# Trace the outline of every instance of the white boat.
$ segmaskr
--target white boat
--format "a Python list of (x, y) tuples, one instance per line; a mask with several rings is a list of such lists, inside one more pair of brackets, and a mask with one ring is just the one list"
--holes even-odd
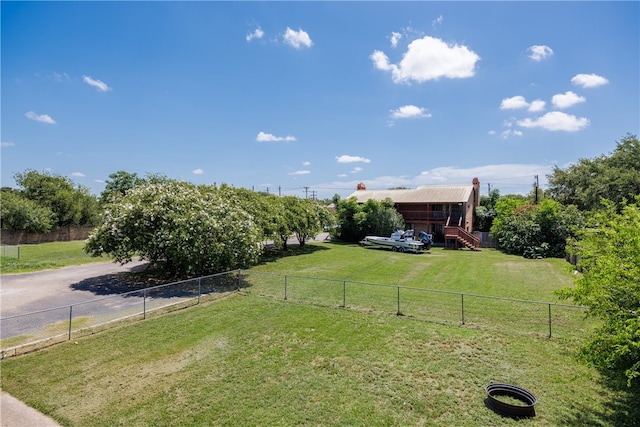
[(420, 233), (420, 240), (413, 239), (414, 231), (410, 230), (405, 231), (401, 230), (396, 230), (390, 237), (372, 236), (367, 236), (359, 243), (363, 246), (384, 248), (388, 248), (393, 251), (404, 252), (412, 252), (417, 253), (422, 251), (431, 247), (431, 236), (423, 232)]

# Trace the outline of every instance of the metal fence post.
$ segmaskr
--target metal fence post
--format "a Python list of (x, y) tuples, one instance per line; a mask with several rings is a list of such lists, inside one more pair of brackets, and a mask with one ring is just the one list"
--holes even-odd
[(72, 328), (72, 310), (73, 306), (72, 305), (68, 308), (70, 308), (69, 313), (69, 326), (68, 335), (68, 339), (71, 340)]
[(346, 307), (346, 281), (343, 281), (343, 304), (342, 306), (343, 308)]
[(465, 319), (464, 304), (464, 294), (461, 294), (461, 305), (462, 321), (462, 325), (466, 324), (465, 323)]

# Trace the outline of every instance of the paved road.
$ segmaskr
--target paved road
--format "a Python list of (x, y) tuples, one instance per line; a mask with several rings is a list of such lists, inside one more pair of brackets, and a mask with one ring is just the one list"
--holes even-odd
[(134, 261), (123, 266), (116, 263), (100, 263), (69, 267), (32, 273), (14, 274), (8, 274), (0, 276), (0, 317), (7, 317), (57, 307), (66, 306), (104, 296), (107, 291), (107, 285), (115, 283), (118, 273), (128, 272), (144, 267), (144, 262)]
[[(123, 266), (113, 263), (100, 263), (32, 273), (4, 275), (0, 276), (0, 317), (5, 317), (72, 304), (96, 298), (104, 289), (104, 285), (112, 283), (119, 273), (128, 272), (144, 266), (143, 262), (135, 261)], [(54, 420), (44, 415), (3, 391), (0, 395), (0, 427), (59, 426)]]

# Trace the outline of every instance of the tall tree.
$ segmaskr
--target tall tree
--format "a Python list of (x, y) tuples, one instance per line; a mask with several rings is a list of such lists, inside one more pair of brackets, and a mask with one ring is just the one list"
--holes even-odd
[(636, 136), (629, 134), (618, 143), (615, 150), (609, 155), (602, 155), (593, 159), (581, 159), (575, 164), (563, 169), (556, 166), (548, 177), (549, 185), (549, 194), (556, 200), (566, 205), (573, 204), (582, 210), (591, 210), (600, 209), (602, 199), (608, 199), (620, 206), (623, 200), (633, 200), (635, 196), (640, 194), (640, 142)]
[(55, 216), (51, 210), (47, 206), (42, 206), (36, 202), (25, 197), (18, 191), (7, 188), (2, 188), (1, 194), (0, 211), (1, 224), (3, 229), (24, 230), (33, 233), (45, 233), (51, 230), (55, 224)]
[(393, 202), (389, 199), (382, 201), (370, 200), (360, 205), (354, 197), (343, 200), (334, 197), (334, 203), (336, 203), (337, 217), (338, 223), (340, 227), (337, 230), (339, 239), (344, 241), (355, 242), (360, 240), (367, 235), (389, 235), (397, 229), (404, 227), (404, 220), (394, 207)]
[(635, 204), (623, 204), (619, 207), (608, 201), (604, 200), (604, 209), (597, 212), (590, 219), (587, 227), (580, 231), (574, 244), (570, 246), (575, 254), (580, 255), (578, 265), (582, 271), (574, 287), (566, 288), (558, 293), (565, 298), (570, 298), (575, 302), (589, 307), (588, 315), (601, 319), (603, 323), (592, 335), (589, 341), (582, 349), (581, 355), (585, 360), (606, 372), (611, 373), (615, 376), (622, 374), (629, 386), (640, 386), (640, 233), (640, 196), (635, 199)]
[(105, 183), (105, 189), (101, 192), (100, 199), (101, 204), (107, 203), (115, 199), (115, 198), (124, 196), (127, 191), (146, 182), (144, 178), (139, 177), (136, 173), (132, 173), (121, 170), (109, 175), (109, 179)]
[(99, 209), (96, 197), (90, 194), (88, 188), (80, 185), (74, 186), (73, 182), (67, 177), (54, 175), (48, 172), (38, 172), (34, 170), (26, 170), (25, 172), (15, 174), (14, 178), (17, 184), (21, 189), (21, 194), (28, 199), (36, 202), (41, 206), (49, 208), (55, 214), (55, 221), (59, 226), (74, 225), (94, 225), (97, 221)]
[(480, 205), (475, 209), (476, 221), (474, 221), (477, 230), (486, 232), (490, 231), (493, 221), (497, 214), (495, 206), (500, 197), (500, 193), (498, 189), (491, 189), (488, 195), (481, 195), (480, 200)]

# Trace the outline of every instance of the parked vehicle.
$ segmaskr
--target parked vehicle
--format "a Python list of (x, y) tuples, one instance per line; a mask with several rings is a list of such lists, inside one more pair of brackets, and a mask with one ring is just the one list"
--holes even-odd
[(414, 239), (414, 230), (396, 230), (390, 237), (372, 236), (366, 236), (360, 243), (361, 246), (370, 247), (386, 248), (399, 252), (409, 252), (418, 253), (425, 250), (429, 250), (432, 245), (432, 236), (423, 231), (419, 233), (418, 239)]

